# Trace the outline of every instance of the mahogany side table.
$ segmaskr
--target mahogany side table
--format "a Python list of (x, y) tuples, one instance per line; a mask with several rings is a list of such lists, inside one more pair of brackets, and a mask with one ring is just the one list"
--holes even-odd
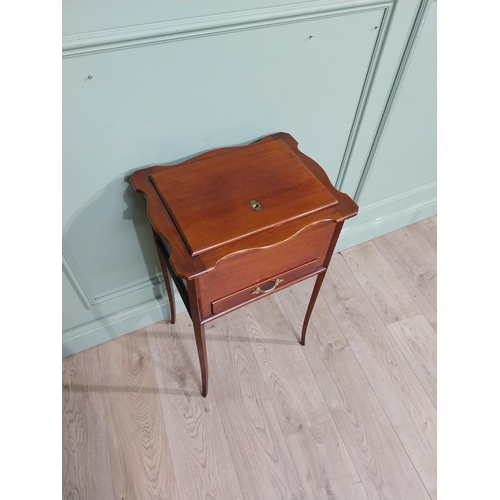
[(136, 190), (144, 195), (164, 277), (171, 311), (171, 323), (175, 322), (174, 282), (192, 319), (201, 369), (202, 395), (206, 398), (208, 387), (208, 366), (204, 325), (214, 319), (309, 277), (317, 276), (303, 324), (300, 343), (304, 345), (308, 322), (344, 222), (357, 214), (358, 207), (351, 198), (333, 187), (324, 171), (318, 164), (298, 150), (297, 141), (287, 133), (276, 133), (247, 146), (226, 148), (210, 151), (176, 165), (145, 168), (132, 173), (131, 182)]

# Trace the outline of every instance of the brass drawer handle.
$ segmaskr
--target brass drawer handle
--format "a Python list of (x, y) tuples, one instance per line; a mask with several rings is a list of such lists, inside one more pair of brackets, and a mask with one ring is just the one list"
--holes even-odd
[(259, 287), (255, 288), (251, 293), (252, 294), (258, 295), (260, 293), (268, 293), (274, 290), (278, 285), (284, 281), (283, 279), (279, 279), (279, 278), (274, 281), (274, 284), (270, 289), (264, 290)]

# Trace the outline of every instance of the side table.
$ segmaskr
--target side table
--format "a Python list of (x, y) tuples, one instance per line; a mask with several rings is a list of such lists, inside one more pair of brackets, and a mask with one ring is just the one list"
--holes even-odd
[(131, 184), (146, 197), (148, 213), (165, 281), (173, 324), (176, 316), (173, 289), (175, 285), (192, 319), (201, 369), (202, 395), (206, 398), (208, 387), (208, 366), (204, 325), (208, 322), (277, 291), (313, 276), (316, 280), (303, 324), (300, 343), (304, 345), (308, 322), (344, 222), (357, 214), (358, 207), (351, 198), (333, 187), (324, 171), (318, 164), (298, 150), (297, 141), (287, 133), (276, 133), (247, 146), (226, 148), (210, 151), (176, 165), (145, 168), (132, 173)]

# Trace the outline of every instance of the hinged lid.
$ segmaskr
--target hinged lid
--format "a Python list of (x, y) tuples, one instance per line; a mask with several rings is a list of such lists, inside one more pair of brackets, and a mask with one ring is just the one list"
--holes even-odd
[(184, 240), (190, 252), (194, 256), (231, 242), (337, 204), (337, 200), (281, 139), (197, 162), (168, 168), (151, 176), (154, 185)]

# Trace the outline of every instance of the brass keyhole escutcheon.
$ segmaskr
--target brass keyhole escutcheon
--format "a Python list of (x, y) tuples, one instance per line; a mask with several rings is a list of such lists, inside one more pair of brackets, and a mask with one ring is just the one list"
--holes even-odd
[(254, 211), (255, 211), (259, 210), (263, 208), (259, 201), (255, 200), (251, 200), (249, 203), (249, 204)]

